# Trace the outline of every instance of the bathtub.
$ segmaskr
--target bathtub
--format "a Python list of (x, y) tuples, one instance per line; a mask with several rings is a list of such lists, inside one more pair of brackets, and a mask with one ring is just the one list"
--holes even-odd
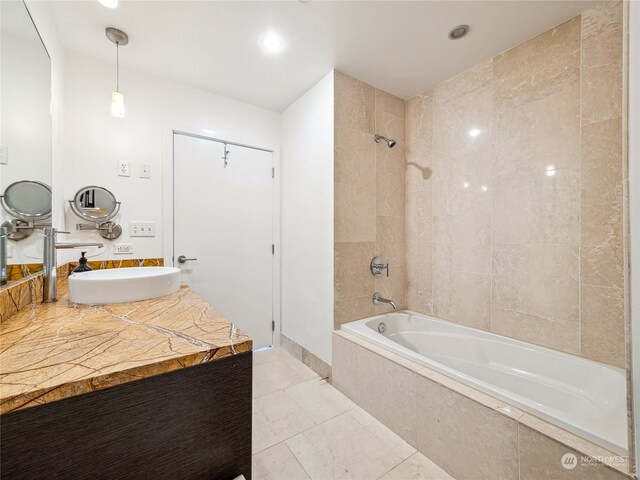
[(627, 428), (626, 383), (624, 370), (524, 342), (408, 311), (403, 311), (373, 317), (342, 325), (342, 329), (419, 364), (430, 368), (483, 392), (493, 396), (595, 443), (619, 455), (627, 455)]

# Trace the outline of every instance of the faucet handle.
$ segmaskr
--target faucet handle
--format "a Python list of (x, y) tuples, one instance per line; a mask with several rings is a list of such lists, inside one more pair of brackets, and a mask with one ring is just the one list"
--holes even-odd
[(59, 234), (69, 234), (72, 232), (66, 231), (64, 231), (54, 230), (54, 233)]

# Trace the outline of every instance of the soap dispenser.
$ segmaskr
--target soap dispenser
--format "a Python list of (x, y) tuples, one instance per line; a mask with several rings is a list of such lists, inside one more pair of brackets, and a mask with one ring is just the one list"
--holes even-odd
[(72, 273), (91, 271), (92, 269), (91, 267), (87, 265), (87, 259), (84, 255), (88, 252), (81, 252), (81, 257), (79, 260), (79, 265), (75, 268), (73, 269)]

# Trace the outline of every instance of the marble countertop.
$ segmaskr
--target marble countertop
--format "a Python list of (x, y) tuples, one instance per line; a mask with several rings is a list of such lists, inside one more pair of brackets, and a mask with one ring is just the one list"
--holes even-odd
[(36, 303), (20, 311), (3, 322), (0, 329), (0, 414), (6, 413), (148, 377), (252, 350), (252, 341), (204, 300), (184, 284), (177, 293), (151, 300), (99, 306), (91, 306), (70, 304), (67, 299), (67, 287), (65, 281), (59, 288), (59, 300), (51, 304)]

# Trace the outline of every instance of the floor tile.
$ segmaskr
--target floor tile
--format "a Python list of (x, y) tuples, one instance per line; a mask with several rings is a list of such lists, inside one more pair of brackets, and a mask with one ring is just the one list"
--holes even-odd
[(348, 412), (354, 419), (368, 430), (372, 434), (390, 448), (393, 452), (404, 460), (416, 452), (416, 449), (410, 445), (400, 437), (375, 418), (359, 407)]
[(254, 399), (253, 404), (253, 420), (252, 449), (255, 454), (313, 426), (314, 422), (284, 390), (279, 391)]
[[(402, 449), (392, 443), (404, 442), (389, 430), (389, 435), (382, 435), (364, 425), (350, 414), (355, 409), (329, 420), (299, 434), (285, 442), (300, 463), (313, 480), (344, 479), (375, 479), (399, 464), (413, 452), (403, 457), (398, 454)], [(409, 451), (414, 449), (407, 445)]]
[(356, 404), (350, 400), (331, 385), (324, 380), (318, 379), (313, 379), (290, 387), (285, 390), (317, 424), (334, 417), (356, 407)]
[[(278, 348), (260, 352), (254, 353), (253, 380), (253, 397), (256, 398), (297, 384), (315, 378), (319, 378), (319, 376), (304, 364), (298, 361), (282, 350)], [(264, 355), (264, 359), (260, 357)]]
[(255, 480), (309, 480), (308, 476), (295, 457), (284, 443), (279, 443), (254, 455), (252, 459), (252, 478)]
[(380, 480), (453, 480), (455, 479), (433, 462), (419, 452), (417, 452), (399, 465), (381, 477)]

